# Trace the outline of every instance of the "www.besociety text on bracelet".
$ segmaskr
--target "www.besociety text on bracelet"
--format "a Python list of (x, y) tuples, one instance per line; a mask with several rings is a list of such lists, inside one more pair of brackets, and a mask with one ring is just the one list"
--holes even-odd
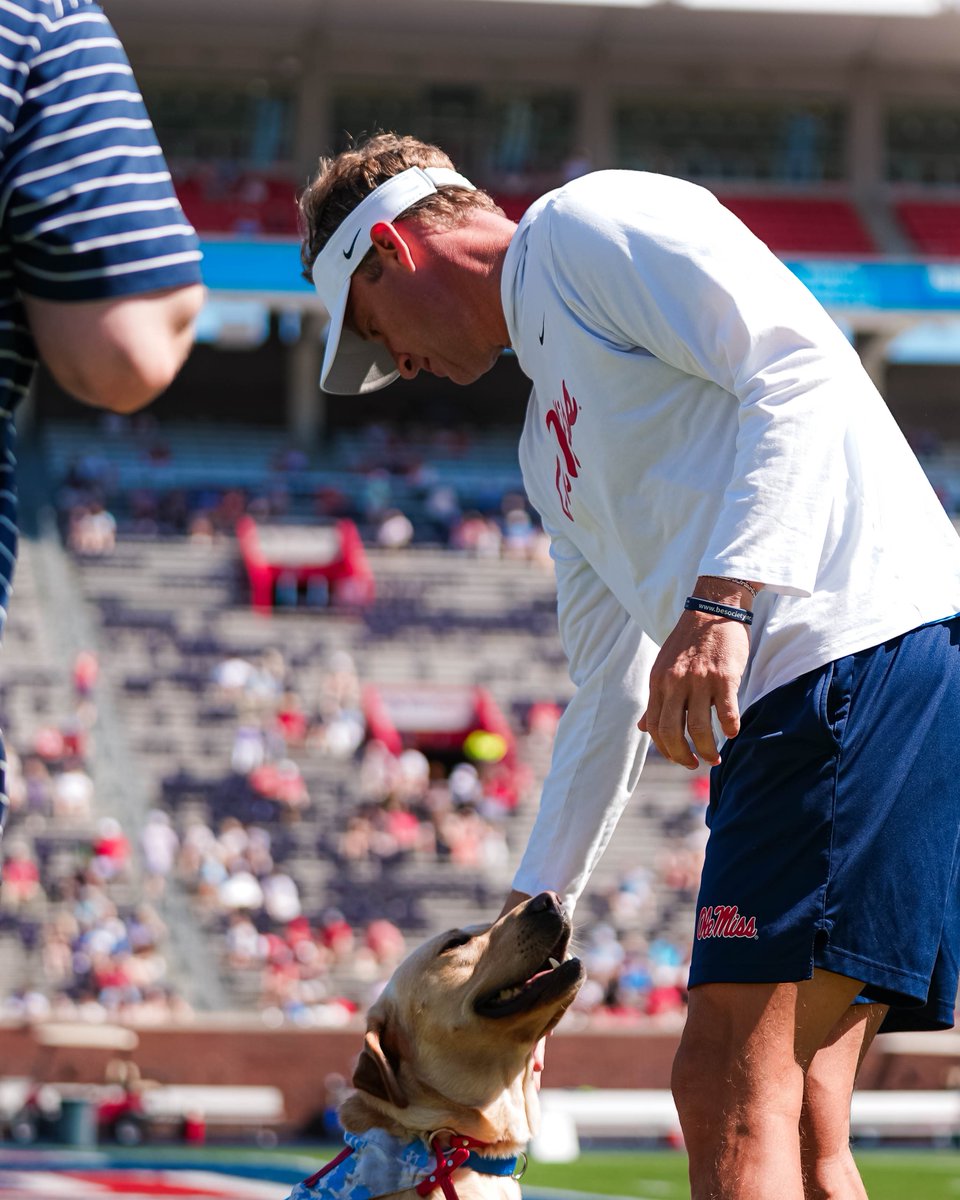
[(733, 620), (745, 625), (750, 625), (753, 621), (753, 613), (748, 610), (698, 597), (688, 596), (684, 605), (685, 610), (696, 611), (710, 615), (714, 615)]

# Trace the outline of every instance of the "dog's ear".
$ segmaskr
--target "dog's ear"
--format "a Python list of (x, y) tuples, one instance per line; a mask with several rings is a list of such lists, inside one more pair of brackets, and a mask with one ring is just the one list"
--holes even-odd
[(366, 1031), (364, 1048), (359, 1057), (352, 1079), (353, 1084), (357, 1089), (386, 1100), (397, 1108), (406, 1108), (409, 1103), (397, 1078), (399, 1062), (395, 1047), (391, 1045), (386, 1026), (376, 1026)]

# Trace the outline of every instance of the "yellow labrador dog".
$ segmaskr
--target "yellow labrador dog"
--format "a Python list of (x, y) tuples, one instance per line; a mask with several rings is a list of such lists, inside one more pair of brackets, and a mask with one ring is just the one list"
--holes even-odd
[(429, 940), (402, 962), (368, 1014), (368, 1030), (353, 1078), (355, 1090), (339, 1109), (347, 1145), (333, 1161), (294, 1189), (290, 1200), (415, 1200), (418, 1196), (449, 1200), (519, 1200), (517, 1161), (540, 1121), (532, 1054), (539, 1039), (554, 1027), (575, 996), (585, 976), (580, 961), (566, 956), (572, 928), (557, 895), (543, 892), (491, 924), (452, 931)]

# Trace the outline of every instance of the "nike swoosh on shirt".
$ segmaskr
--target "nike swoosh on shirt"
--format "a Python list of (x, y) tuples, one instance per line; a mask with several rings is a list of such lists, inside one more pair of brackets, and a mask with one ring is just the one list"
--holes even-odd
[(539, 336), (539, 341), (542, 347), (544, 341), (545, 323), (545, 315), (542, 322), (542, 327)]
[(352, 256), (357, 239), (358, 239), (360, 230), (358, 229), (350, 245), (349, 249), (342, 252), (345, 259), (349, 260)]

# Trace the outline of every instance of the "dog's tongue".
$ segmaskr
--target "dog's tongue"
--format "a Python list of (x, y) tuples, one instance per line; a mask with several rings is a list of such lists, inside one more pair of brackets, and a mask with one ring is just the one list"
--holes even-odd
[(528, 984), (550, 973), (561, 965), (556, 959), (552, 958), (548, 960), (548, 965), (540, 970), (530, 977), (526, 982)]

